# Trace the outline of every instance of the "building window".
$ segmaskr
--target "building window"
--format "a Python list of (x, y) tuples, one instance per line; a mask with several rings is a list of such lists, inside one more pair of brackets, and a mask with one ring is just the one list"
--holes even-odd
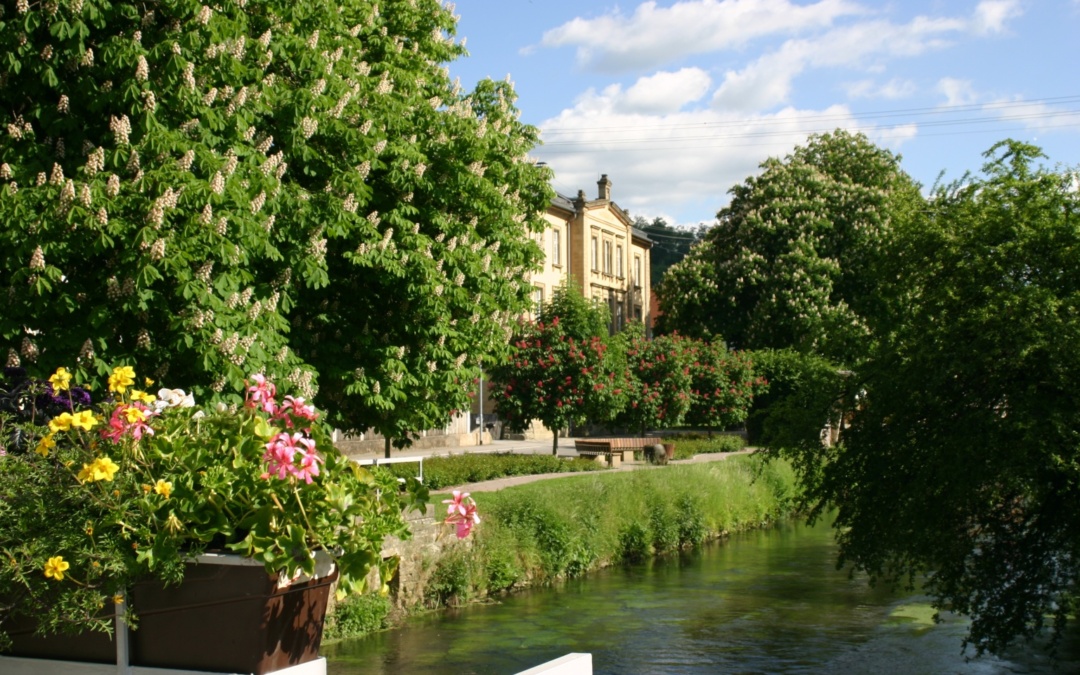
[(616, 263), (617, 277), (621, 279), (624, 278), (623, 248), (620, 244), (616, 248)]
[(534, 315), (538, 317), (543, 309), (544, 301), (544, 290), (542, 286), (535, 286), (533, 292)]
[(552, 244), (551, 261), (554, 266), (561, 266), (562, 263), (561, 258), (561, 231), (558, 229), (552, 229)]
[(603, 247), (603, 252), (604, 256), (603, 263), (603, 273), (609, 275), (612, 273), (612, 247), (611, 242), (605, 241)]
[(633, 284), (636, 287), (641, 287), (641, 259), (639, 255), (634, 257)]
[(598, 239), (594, 236), (591, 240), (591, 268), (593, 272), (598, 271)]

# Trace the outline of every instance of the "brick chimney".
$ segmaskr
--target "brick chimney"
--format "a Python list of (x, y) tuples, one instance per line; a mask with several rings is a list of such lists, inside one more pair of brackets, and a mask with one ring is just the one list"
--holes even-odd
[(611, 197), (611, 187), (612, 183), (606, 174), (602, 174), (601, 178), (598, 182), (598, 198), (602, 200), (606, 200), (610, 201)]

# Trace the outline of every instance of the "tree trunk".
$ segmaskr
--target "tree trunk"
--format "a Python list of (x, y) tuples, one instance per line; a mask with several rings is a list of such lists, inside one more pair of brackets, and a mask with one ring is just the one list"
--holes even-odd
[(558, 429), (553, 429), (553, 455), (556, 456), (558, 455)]
[(391, 440), (388, 436), (383, 440), (385, 441), (384, 446), (384, 456), (387, 460), (391, 458)]

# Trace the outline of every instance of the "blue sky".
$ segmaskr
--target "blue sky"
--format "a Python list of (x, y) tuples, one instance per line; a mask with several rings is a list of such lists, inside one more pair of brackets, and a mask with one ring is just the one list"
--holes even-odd
[(613, 182), (613, 198), (633, 215), (660, 216), (680, 226), (710, 220), (728, 200), (727, 190), (753, 173), (766, 157), (785, 155), (812, 133), (841, 128), (862, 131), (878, 144), (901, 154), (905, 170), (928, 188), (943, 170), (948, 179), (981, 167), (983, 151), (1008, 136), (1042, 146), (1051, 165), (1077, 165), (1080, 146), (1080, 0), (896, 0), (889, 2), (847, 0), (664, 0), (616, 3), (600, 0), (459, 0), (454, 7), (470, 56), (450, 64), (450, 71), (468, 89), (481, 77), (513, 79), (523, 120), (540, 128), (544, 144), (532, 154), (555, 170), (555, 188), (572, 196), (580, 188), (594, 198), (598, 177), (606, 172)]

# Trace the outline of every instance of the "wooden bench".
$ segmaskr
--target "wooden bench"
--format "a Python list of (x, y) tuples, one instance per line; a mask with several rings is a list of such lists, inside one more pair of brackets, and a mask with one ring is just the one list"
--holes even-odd
[[(623, 461), (632, 460), (634, 451), (656, 444), (660, 440), (655, 438), (589, 438), (575, 440), (575, 448), (579, 457), (591, 458), (600, 463), (605, 463), (612, 468), (619, 467)], [(629, 452), (629, 459), (625, 456)]]

